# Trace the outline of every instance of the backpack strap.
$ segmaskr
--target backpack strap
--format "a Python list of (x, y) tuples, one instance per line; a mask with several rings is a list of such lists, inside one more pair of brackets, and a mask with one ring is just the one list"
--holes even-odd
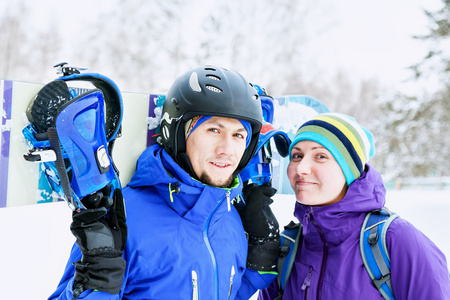
[(288, 225), (284, 227), (285, 229), (281, 234), (281, 245), (280, 254), (277, 263), (277, 268), (278, 274), (277, 278), (278, 284), (279, 296), (275, 299), (281, 299), (283, 295), (284, 288), (288, 279), (296, 256), (298, 251), (298, 248), (301, 243), (302, 224), (291, 221)]
[(390, 211), (385, 206), (380, 210), (375, 210), (367, 213), (362, 226), (360, 236), (360, 250), (362, 259), (365, 267), (374, 285), (385, 299), (394, 299), (391, 282), (390, 265), (390, 260), (386, 244), (386, 233), (388, 228), (392, 221), (398, 217), (398, 215)]

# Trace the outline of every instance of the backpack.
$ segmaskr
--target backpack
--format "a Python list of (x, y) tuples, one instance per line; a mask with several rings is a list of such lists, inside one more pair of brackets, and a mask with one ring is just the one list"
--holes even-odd
[[(360, 238), (360, 252), (365, 267), (374, 285), (385, 299), (394, 299), (390, 277), (390, 259), (387, 251), (386, 240), (386, 233), (388, 228), (391, 223), (398, 215), (389, 211), (385, 206), (381, 209), (368, 212), (361, 227)], [(275, 299), (282, 299), (284, 289), (289, 276), (296, 256), (299, 251), (299, 247), (302, 243), (302, 223), (295, 223), (291, 221), (285, 228), (281, 235), (281, 246), (280, 255), (277, 263), (279, 296)]]

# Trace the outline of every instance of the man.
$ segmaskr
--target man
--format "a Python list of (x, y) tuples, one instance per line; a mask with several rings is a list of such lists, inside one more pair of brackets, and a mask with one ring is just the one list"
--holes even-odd
[[(160, 143), (147, 148), (138, 160), (136, 172), (128, 185), (122, 191), (126, 203), (128, 235), (123, 252), (126, 265), (114, 258), (94, 255), (87, 264), (81, 255), (91, 257), (93, 244), (99, 241), (95, 238), (83, 238), (89, 234), (98, 238), (115, 237), (103, 225), (93, 226), (88, 222), (75, 220), (72, 229), (77, 239), (64, 275), (56, 291), (50, 299), (189, 299), (248, 299), (254, 290), (264, 288), (273, 280), (274, 260), (279, 245), (278, 224), (262, 235), (258, 222), (266, 222), (262, 212), (253, 219), (251, 215), (245, 215), (246, 208), (239, 208), (243, 221), (232, 203), (239, 195), (242, 185), (237, 175), (253, 157), (257, 144), (262, 121), (261, 104), (257, 92), (239, 73), (214, 66), (206, 66), (189, 71), (176, 80), (167, 94), (162, 113)], [(248, 197), (247, 208), (257, 208), (260, 212), (269, 203)], [(244, 231), (243, 224), (255, 221), (255, 234), (248, 230), (250, 245)], [(120, 251), (125, 243), (122, 239), (116, 246)], [(247, 258), (247, 249), (252, 249), (252, 257)], [(260, 248), (265, 255), (258, 255)], [(261, 224), (262, 229), (268, 224)]]

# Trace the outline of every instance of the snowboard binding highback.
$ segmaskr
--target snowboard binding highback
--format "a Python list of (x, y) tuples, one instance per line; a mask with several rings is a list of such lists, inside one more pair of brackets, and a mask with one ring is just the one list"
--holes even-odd
[(273, 138), (275, 145), (280, 156), (285, 157), (288, 155), (289, 148), (291, 141), (287, 134), (283, 131), (275, 129), (272, 124), (274, 115), (274, 109), (273, 98), (266, 93), (266, 90), (257, 85), (253, 85), (260, 96), (264, 121), (262, 126), (256, 151), (254, 156), (247, 166), (241, 171), (240, 175), (244, 183), (255, 183), (259, 185), (267, 183), (271, 183), (272, 175), (272, 151), (270, 141)]
[[(107, 198), (112, 198), (112, 194), (117, 188), (121, 188), (117, 169), (112, 159), (112, 152), (115, 139), (120, 136), (122, 117), (122, 96), (116, 84), (110, 79), (102, 75), (94, 73), (80, 73), (85, 69), (68, 66), (65, 62), (54, 66), (62, 76), (44, 86), (30, 103), (27, 109), (26, 114), (30, 124), (23, 129), (23, 134), (30, 148), (29, 152), (23, 157), (28, 161), (43, 163), (45, 175), (51, 187), (60, 197), (66, 201), (71, 209), (75, 211), (87, 208), (86, 201), (81, 202), (82, 198), (99, 202), (98, 195), (102, 194)], [(91, 83), (95, 89), (74, 89), (67, 86), (67, 81), (83, 81)]]

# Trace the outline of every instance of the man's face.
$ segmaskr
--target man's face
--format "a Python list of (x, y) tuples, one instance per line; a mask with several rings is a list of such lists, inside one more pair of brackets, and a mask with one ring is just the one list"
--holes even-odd
[(190, 134), (186, 142), (186, 153), (192, 165), (194, 172), (201, 182), (212, 186), (223, 187), (229, 187), (234, 179), (232, 175), (236, 169), (244, 153), (246, 146), (247, 131), (239, 120), (230, 118), (220, 117), (212, 117), (202, 123), (195, 129)]

